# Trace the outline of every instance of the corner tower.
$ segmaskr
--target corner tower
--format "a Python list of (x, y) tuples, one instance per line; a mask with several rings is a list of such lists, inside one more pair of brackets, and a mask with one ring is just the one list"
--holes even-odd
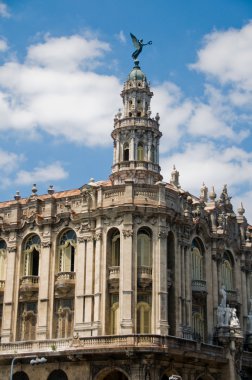
[(113, 184), (117, 185), (125, 182), (125, 180), (131, 180), (137, 183), (153, 184), (163, 179), (160, 173), (159, 158), (159, 141), (162, 134), (159, 130), (159, 115), (157, 114), (155, 118), (151, 118), (151, 109), (150, 105), (153, 94), (150, 90), (148, 82), (146, 77), (139, 66), (139, 61), (135, 61), (135, 64), (125, 83), (121, 94), (123, 101), (123, 110), (120, 109), (114, 120), (114, 129), (112, 133), (112, 137), (114, 141), (114, 154), (112, 172), (110, 178)]

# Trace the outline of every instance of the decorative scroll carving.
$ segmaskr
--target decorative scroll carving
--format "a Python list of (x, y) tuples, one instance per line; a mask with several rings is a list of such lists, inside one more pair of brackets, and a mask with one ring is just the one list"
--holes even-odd
[(49, 241), (43, 241), (45, 242), (41, 242), (42, 247), (45, 248), (50, 248), (51, 246), (51, 242)]
[(130, 229), (126, 230), (126, 229), (122, 231), (124, 238), (129, 238), (133, 236), (133, 230), (128, 230)]

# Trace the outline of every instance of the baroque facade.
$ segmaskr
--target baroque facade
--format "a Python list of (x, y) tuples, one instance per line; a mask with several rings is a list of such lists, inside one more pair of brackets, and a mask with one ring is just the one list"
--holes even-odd
[[(29, 197), (24, 199), (17, 193), (14, 200), (0, 203), (0, 379), (9, 379), (11, 362), (14, 368), (13, 379), (70, 380), (121, 380), (132, 379), (166, 380), (173, 375), (184, 380), (219, 380), (252, 379), (252, 289), (252, 227), (247, 223), (242, 206), (234, 213), (226, 185), (219, 197), (203, 185), (197, 197), (182, 189), (179, 184), (179, 174), (174, 166), (169, 183), (163, 182), (159, 164), (159, 141), (162, 135), (159, 126), (159, 115), (151, 117), (151, 91), (146, 77), (136, 62), (125, 83), (122, 92), (123, 107), (115, 117), (112, 135), (114, 146), (112, 172), (108, 180), (97, 182), (92, 180), (81, 188), (57, 193), (51, 185), (46, 195), (39, 195), (35, 184)], [(47, 363), (35, 367), (30, 365), (30, 359), (36, 356), (47, 358)]]

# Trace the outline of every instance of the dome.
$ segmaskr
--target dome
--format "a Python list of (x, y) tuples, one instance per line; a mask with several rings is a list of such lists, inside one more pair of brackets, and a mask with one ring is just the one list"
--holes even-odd
[(139, 62), (137, 61), (136, 60), (134, 68), (132, 70), (129, 75), (128, 80), (144, 80), (146, 79), (145, 75), (142, 71), (139, 66)]

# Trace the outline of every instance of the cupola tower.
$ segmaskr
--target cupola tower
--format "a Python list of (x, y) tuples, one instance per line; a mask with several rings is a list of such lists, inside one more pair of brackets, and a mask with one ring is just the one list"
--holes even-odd
[(153, 184), (163, 179), (160, 173), (159, 158), (159, 140), (162, 134), (159, 130), (159, 115), (157, 114), (155, 118), (151, 118), (151, 109), (150, 105), (153, 94), (150, 90), (148, 82), (146, 77), (139, 66), (139, 62), (135, 60), (135, 64), (125, 83), (121, 94), (123, 101), (123, 109), (119, 111), (114, 120), (114, 129), (112, 133), (112, 137), (114, 141), (114, 154), (112, 172), (110, 178), (113, 184), (120, 184), (125, 182), (125, 180), (131, 180), (137, 183)]

